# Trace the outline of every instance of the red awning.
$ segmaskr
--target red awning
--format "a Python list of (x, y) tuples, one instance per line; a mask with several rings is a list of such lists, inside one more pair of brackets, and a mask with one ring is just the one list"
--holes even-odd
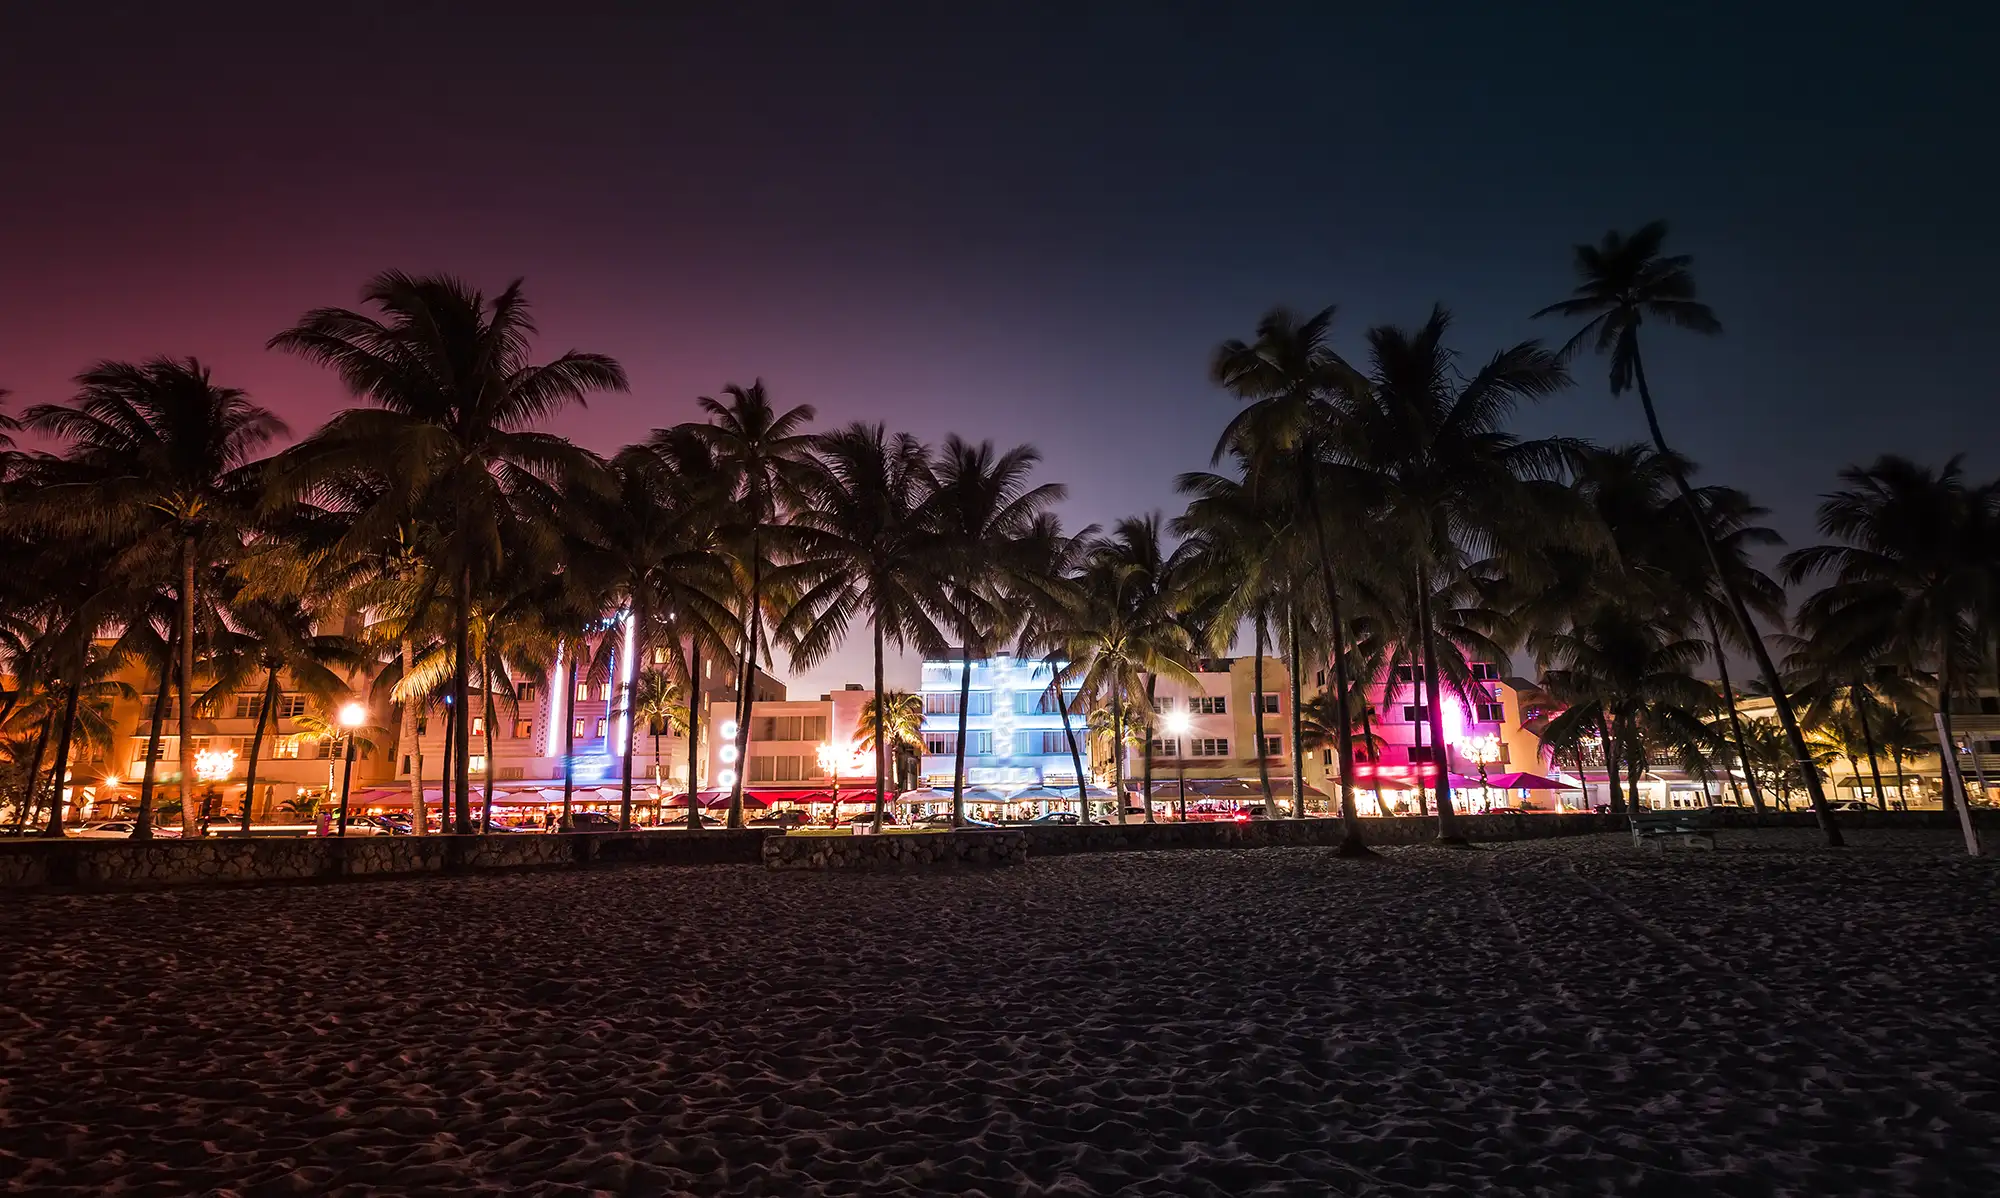
[(1512, 772), (1489, 777), (1488, 785), (1498, 789), (1555, 790), (1578, 789), (1565, 783), (1529, 772)]

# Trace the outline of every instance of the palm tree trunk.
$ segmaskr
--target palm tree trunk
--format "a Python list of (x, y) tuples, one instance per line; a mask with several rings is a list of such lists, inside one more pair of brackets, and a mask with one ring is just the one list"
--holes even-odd
[(251, 812), (255, 797), (255, 786), (262, 742), (266, 732), (271, 714), (279, 693), (278, 684), (278, 669), (275, 665), (268, 668), (267, 682), (248, 758), (244, 804), (241, 822), (241, 831), (247, 836), (251, 828)]
[[(1303, 484), (1302, 491), (1311, 514), (1316, 542), (1318, 566), (1329, 614), (1336, 693), (1344, 697), (1349, 689), (1346, 649), (1346, 628), (1332, 570), (1323, 515), (1316, 500), (1310, 457), (1302, 454), (1299, 460), (1299, 471)], [(1343, 707), (1336, 722), (1336, 738), (1339, 757), (1340, 806), (1343, 823), (1343, 839), (1336, 852), (1340, 857), (1370, 855), (1363, 837), (1354, 798), (1352, 778), (1352, 732)]]
[(1955, 743), (1951, 717), (1950, 703), (1953, 686), (1951, 663), (1951, 643), (1948, 637), (1943, 641), (1940, 656), (1938, 707), (1942, 722), (1942, 732), (1940, 740), (1940, 780), (1944, 811), (1948, 813), (1955, 811), (1954, 803), (1967, 803), (1962, 774), (1959, 779), (1959, 788), (1955, 789), (1952, 784), (1953, 771), (1951, 767), (1955, 760)]
[(1850, 692), (1851, 699), (1862, 734), (1871, 769), (1878, 810), (1887, 811), (1886, 795), (1879, 766), (1878, 752), (1871, 725), (1865, 709), (1869, 697), (1866, 687), (1857, 682)]
[[(884, 632), (877, 611), (873, 624), (873, 654), (876, 776), (873, 830), (877, 834), (881, 834), (884, 822), (888, 763), (888, 724), (885, 700)], [(838, 819), (838, 810), (836, 806), (834, 818)]]
[(1113, 790), (1116, 819), (1121, 826), (1127, 823), (1126, 807), (1127, 801), (1123, 792), (1124, 737), (1123, 706), (1122, 696), (1114, 696), (1112, 711), (1113, 741), (1112, 753), (1113, 757), (1114, 783)]
[[(163, 649), (160, 683), (152, 707), (145, 762), (143, 768), (140, 799), (132, 839), (147, 840), (153, 837), (153, 813), (157, 766), (170, 685), (175, 673), (175, 661), (179, 630), (177, 620)], [(37, 749), (37, 768), (41, 751)]]
[(580, 644), (571, 655), (570, 669), (565, 694), (569, 701), (566, 711), (567, 718), (564, 727), (563, 795), (559, 829), (566, 833), (572, 831), (574, 742), (576, 719), (574, 707), (579, 675), (577, 658), (581, 656), (582, 648)]
[[(414, 695), (403, 700), (398, 739), (407, 746), (411, 762), (410, 776), (411, 826), (413, 835), (425, 836), (428, 832), (423, 793), (423, 770), (420, 737), (415, 733), (419, 700)], [(406, 684), (411, 677), (414, 663), (414, 646), (411, 638), (407, 635), (401, 638), (400, 647), (402, 678)]]
[(691, 634), (689, 640), (688, 671), (689, 676), (688, 769), (685, 796), (687, 803), (687, 829), (691, 832), (700, 830), (699, 775), (698, 771), (702, 705), (701, 664), (699, 643)]
[[(1287, 600), (1287, 614), (1289, 695), (1291, 710), (1291, 741), (1292, 805), (1295, 818), (1304, 818), (1304, 789), (1303, 776), (1304, 754), (1302, 694), (1303, 652), (1296, 604)], [(1267, 813), (1274, 809), (1267, 801)]]
[(744, 621), (746, 628), (746, 652), (745, 667), (739, 678), (738, 725), (736, 740), (738, 767), (731, 790), (727, 826), (734, 829), (743, 828), (743, 794), (749, 771), (750, 722), (753, 711), (755, 674), (757, 667), (761, 634), (761, 541), (759, 533), (753, 532), (751, 544), (751, 574)]
[(442, 752), (440, 805), (441, 809), (441, 825), (446, 833), (469, 834), (470, 828), (458, 823), (453, 816), (453, 780), (456, 761), (455, 749), (457, 733), (455, 717), (448, 704), (445, 714)]
[[(1713, 609), (1706, 606), (1704, 613), (1718, 670), (1718, 674), (1728, 712), (1738, 756), (1738, 764), (1751, 795), (1753, 805), (1761, 820), (1765, 808), (1764, 799), (1755, 771), (1751, 768), (1747, 743)], [(1732, 771), (1731, 778), (1733, 789), (1735, 780)]]
[(469, 563), (462, 567), (455, 582), (456, 589), (454, 618), (455, 654), (452, 678), (452, 701), (449, 718), (454, 734), (451, 771), (451, 792), (446, 801), (451, 802), (461, 835), (472, 832), (469, 777), (470, 759), (470, 713), (469, 688), (471, 633), (471, 568)]
[(180, 685), (178, 701), (180, 781), (182, 801), (181, 819), (184, 838), (194, 838), (200, 834), (197, 805), (194, 795), (195, 753), (192, 732), (194, 661), (193, 625), (195, 608), (195, 545), (192, 537), (183, 538), (180, 555), (181, 577), (179, 613)]
[(1052, 684), (1058, 703), (1067, 745), (1071, 756), (1079, 793), (1079, 824), (1089, 823), (1087, 790), (1089, 781), (1071, 719), (1070, 702), (1061, 684), (1061, 671), (1056, 671), (1051, 660)]
[[(955, 828), (964, 826), (965, 816), (963, 795), (965, 782), (970, 689), (972, 654), (971, 635), (962, 635), (961, 661), (962, 665), (958, 702), (957, 737), (954, 752), (954, 772), (952, 796), (952, 823)], [(887, 735), (887, 727), (878, 723), (876, 732), (878, 740)]]
[(73, 684), (69, 687), (56, 748), (52, 774), (51, 810), (48, 823), (41, 835), (48, 838), (63, 838), (65, 834), (62, 826), (63, 794), (77, 713), (80, 699), (80, 684)]
[[(1266, 631), (1261, 603), (1253, 614), (1253, 688), (1255, 692), (1253, 710), (1259, 782), (1266, 812), (1275, 810), (1269, 766), (1264, 753), (1264, 713), (1262, 701), (1264, 682), (1264, 657), (1266, 645)], [(1181, 756), (1185, 756), (1185, 746), (1177, 746)], [(1293, 739), (1296, 746), (1297, 738), (1295, 729)]]
[(1621, 789), (1615, 744), (1611, 736), (1608, 715), (1600, 706), (1598, 721), (1601, 753), (1607, 772), (1608, 801), (1612, 815), (1626, 814), (1624, 797)]
[(632, 774), (635, 743), (638, 735), (636, 723), (637, 692), (642, 672), (639, 668), (639, 661), (645, 650), (646, 637), (642, 630), (648, 629), (643, 602), (636, 599), (627, 618), (633, 622), (634, 632), (631, 653), (634, 659), (623, 664), (629, 675), (624, 688), (624, 736), (621, 793), (620, 831), (630, 831), (632, 816)]
[(491, 680), (488, 672), (482, 669), (482, 690), (484, 694), (483, 728), (484, 734), (484, 768), (482, 772), (482, 807), (479, 825), (482, 832), (490, 831), (492, 813), (494, 761), (493, 744), (496, 709), (491, 688)]
[(1708, 556), (1715, 577), (1747, 643), (1752, 650), (1762, 678), (1771, 695), (1791, 752), (1800, 769), (1816, 819), (1829, 847), (1841, 847), (1844, 842), (1835, 817), (1826, 800), (1817, 775), (1810, 765), (1810, 754), (1783, 681), (1752, 618), (1733, 577), (1724, 569), (1706, 520), (1682, 469), (1666, 444), (1648, 386), (1635, 334), (1631, 345), (1634, 376), (1656, 450), (1669, 466), (1671, 475)]
[(1449, 844), (1466, 844), (1457, 824), (1451, 796), (1449, 776), (1449, 751), (1443, 736), (1440, 683), (1440, 671), (1437, 666), (1427, 567), (1419, 563), (1417, 574), (1420, 630), (1424, 660), (1423, 678), (1437, 769), (1437, 797), (1438, 841)]
[(1155, 822), (1152, 795), (1154, 754), (1153, 749), (1156, 726), (1156, 674), (1148, 673), (1147, 678), (1147, 702), (1145, 716), (1145, 734), (1142, 771), (1142, 787), (1144, 798), (1144, 822), (1150, 824)]
[(1371, 704), (1367, 696), (1371, 685), (1370, 680), (1358, 680), (1364, 748), (1368, 756), (1371, 772), (1372, 791), (1377, 807), (1377, 817), (1388, 815), (1382, 798), (1381, 762), (1375, 736), (1372, 731)]
[(38, 804), (40, 769), (52, 720), (45, 717), (39, 724), (30, 765), (18, 803), (13, 836), (22, 836), (32, 819), (32, 812)]

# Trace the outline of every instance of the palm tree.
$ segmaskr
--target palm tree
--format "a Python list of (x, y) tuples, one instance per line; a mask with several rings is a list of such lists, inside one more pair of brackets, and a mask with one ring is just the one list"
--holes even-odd
[(1082, 597), (1080, 610), (1064, 636), (1064, 647), (1078, 691), (1110, 713), (1113, 754), (1113, 783), (1119, 823), (1126, 822), (1123, 763), (1128, 717), (1142, 721), (1146, 766), (1146, 810), (1151, 811), (1150, 782), (1152, 703), (1156, 680), (1162, 676), (1191, 688), (1200, 685), (1189, 667), (1196, 646), (1179, 611), (1186, 597), (1179, 587), (1187, 558), (1166, 554), (1161, 545), (1161, 525), (1157, 516), (1119, 520), (1110, 534), (1093, 542), (1077, 585)]
[(897, 766), (896, 784), (899, 791), (904, 788), (899, 765), (910, 755), (921, 756), (923, 748), (922, 727), (924, 716), (924, 704), (921, 696), (899, 691), (890, 691), (880, 704), (872, 703), (862, 709), (858, 717), (856, 747), (863, 750), (875, 748), (878, 742), (878, 709), (887, 724), (886, 742), (891, 762)]
[(1098, 525), (1091, 525), (1074, 534), (1065, 534), (1056, 516), (1046, 513), (1038, 516), (1020, 546), (1025, 561), (1015, 600), (1023, 611), (1016, 649), (1023, 658), (1039, 659), (1050, 674), (1045, 702), (1054, 706), (1060, 716), (1078, 790), (1079, 822), (1089, 823), (1087, 795), (1089, 775), (1073, 719), (1082, 709), (1083, 693), (1071, 685), (1074, 675), (1065, 647), (1074, 640), (1079, 614), (1085, 610), (1085, 598), (1076, 580), (1098, 536)]
[(1010, 624), (1018, 625), (1019, 606), (1006, 601), (1032, 585), (1033, 557), (1022, 549), (1037, 517), (1066, 494), (1060, 484), (1030, 485), (1030, 476), (1041, 455), (1027, 444), (997, 455), (990, 441), (974, 445), (952, 434), (934, 464), (938, 487), (929, 508), (944, 559), (942, 566), (950, 609), (948, 617), (961, 639), (961, 678), (952, 798), (953, 826), (964, 825), (965, 762), (972, 660), (986, 655), (986, 641)]
[(315, 617), (298, 598), (243, 599), (230, 605), (230, 616), (238, 628), (225, 631), (210, 664), (212, 682), (202, 701), (215, 707), (234, 699), (239, 688), (261, 671), (264, 683), (262, 695), (255, 704), (257, 722), (249, 748), (241, 827), (248, 834), (262, 746), (280, 696), (280, 674), (288, 676), (296, 687), (326, 707), (350, 688), (347, 679), (367, 664), (367, 656), (343, 635), (319, 633)]
[[(1565, 360), (1590, 340), (1596, 352), (1610, 356), (1610, 388), (1614, 397), (1636, 386), (1655, 449), (1668, 464), (1690, 518), (1707, 533), (1708, 525), (1686, 476), (1665, 440), (1645, 373), (1638, 332), (1646, 317), (1705, 335), (1720, 335), (1721, 325), (1711, 309), (1697, 299), (1691, 256), (1662, 254), (1668, 228), (1664, 221), (1653, 221), (1629, 236), (1609, 231), (1598, 244), (1574, 247), (1574, 268), (1579, 281), (1571, 297), (1540, 309), (1533, 316), (1588, 317), (1560, 352)], [(1736, 578), (1726, 566), (1711, 536), (1703, 535), (1714, 577), (1726, 604), (1755, 659), (1793, 753), (1801, 763), (1806, 789), (1829, 846), (1844, 843), (1814, 771), (1802, 767), (1811, 754), (1781, 679)]]
[[(803, 431), (816, 415), (813, 407), (801, 404), (779, 414), (760, 380), (747, 387), (725, 386), (726, 401), (703, 396), (697, 402), (711, 416), (711, 423), (684, 425), (687, 434), (700, 439), (711, 450), (716, 468), (735, 483), (727, 532), (736, 552), (743, 581), (736, 718), (738, 761), (748, 766), (751, 706), (762, 645), (766, 574), (772, 549), (783, 543), (783, 520), (808, 484), (811, 437)], [(728, 827), (743, 827), (743, 789), (749, 770), (740, 768), (730, 791)]]
[(689, 727), (689, 712), (684, 689), (669, 670), (657, 666), (638, 670), (631, 691), (630, 707), (635, 731), (643, 723), (652, 736), (654, 751), (653, 775), (655, 789), (664, 791), (664, 782), (660, 742), (663, 735), (686, 735)]
[[(1843, 487), (1825, 496), (1816, 513), (1819, 531), (1834, 541), (1798, 550), (1783, 558), (1780, 569), (1791, 583), (1826, 574), (1833, 581), (1800, 604), (1801, 627), (1831, 631), (1837, 648), (1933, 663), (1937, 682), (1937, 710), (1944, 716), (1939, 754), (1951, 752), (1950, 698), (1971, 686), (1979, 666), (1974, 622), (1985, 594), (1987, 565), (1979, 541), (1981, 495), (1965, 484), (1958, 457), (1936, 472), (1896, 455), (1885, 455), (1867, 467), (1851, 466), (1839, 472)], [(1952, 787), (1944, 786), (1949, 810)]]
[[(114, 568), (126, 578), (174, 578), (178, 589), (179, 707), (181, 784), (185, 799), (194, 779), (194, 748), (191, 734), (196, 645), (197, 580), (239, 556), (253, 519), (261, 481), (255, 452), (286, 431), (283, 423), (240, 391), (215, 385), (207, 368), (197, 361), (160, 358), (141, 364), (104, 361), (78, 376), (79, 394), (70, 403), (39, 405), (25, 413), (24, 425), (65, 442), (60, 464), (47, 472), (47, 485), (15, 508), (28, 519), (56, 531), (121, 546)], [(195, 804), (183, 802), (183, 835), (199, 835)]]
[[(874, 704), (885, 704), (884, 662), (886, 645), (912, 646), (924, 653), (942, 652), (944, 638), (937, 619), (947, 608), (937, 564), (938, 544), (930, 508), (937, 484), (929, 453), (908, 434), (889, 435), (881, 424), (856, 423), (814, 439), (814, 472), (805, 480), (807, 504), (795, 516), (798, 561), (784, 580), (799, 596), (780, 620), (779, 635), (788, 644), (795, 668), (808, 668), (826, 657), (858, 618), (869, 622), (873, 638)], [(886, 738), (876, 739), (875, 830), (880, 832), (886, 804), (888, 749)]]
[(1549, 537), (1548, 509), (1525, 480), (1554, 473), (1566, 460), (1570, 446), (1554, 440), (1522, 441), (1501, 428), (1516, 407), (1564, 389), (1570, 378), (1557, 357), (1530, 340), (1500, 351), (1468, 378), (1458, 372), (1455, 353), (1443, 344), (1451, 318), (1436, 307), (1427, 322), (1414, 332), (1383, 325), (1370, 330), (1370, 387), (1352, 399), (1348, 430), (1331, 448), (1343, 463), (1367, 477), (1379, 537), (1400, 556), (1414, 608), (1414, 629), (1433, 747), (1438, 751), (1437, 808), (1440, 841), (1461, 844), (1451, 797), (1444, 739), (1436, 598), (1441, 589), (1457, 586), (1469, 564)]
[(371, 534), (421, 511), (436, 511), (441, 532), (434, 567), (449, 582), (453, 653), (450, 714), (454, 727), (453, 795), (449, 796), (461, 833), (471, 831), (469, 777), (471, 624), (477, 586), (501, 566), (509, 539), (553, 536), (545, 521), (561, 483), (587, 476), (591, 457), (561, 437), (532, 428), (598, 390), (626, 390), (625, 372), (608, 356), (571, 351), (539, 366), (528, 361), (534, 326), (518, 279), (490, 300), (458, 279), (386, 272), (365, 285), (362, 297), (380, 316), (339, 308), (316, 308), (269, 343), (332, 368), (352, 392), (377, 406), (341, 412), (289, 455), (290, 488), (297, 490), (355, 468), (375, 469), (393, 485), (359, 524)]
[[(1248, 403), (1225, 429), (1212, 456), (1212, 464), (1232, 449), (1242, 454), (1247, 476), (1256, 476), (1258, 484), (1289, 488), (1289, 504), (1306, 515), (1331, 630), (1335, 687), (1342, 694), (1349, 692), (1348, 629), (1336, 580), (1327, 525), (1328, 485), (1324, 451), (1329, 440), (1339, 435), (1344, 404), (1367, 390), (1367, 380), (1326, 344), (1335, 309), (1329, 307), (1304, 320), (1283, 309), (1272, 310), (1259, 322), (1255, 342), (1231, 340), (1219, 347), (1212, 360), (1211, 379)], [(1340, 729), (1339, 789), (1344, 830), (1339, 856), (1368, 855), (1353, 797), (1351, 729)], [(1336, 495), (1346, 487), (1334, 485)]]

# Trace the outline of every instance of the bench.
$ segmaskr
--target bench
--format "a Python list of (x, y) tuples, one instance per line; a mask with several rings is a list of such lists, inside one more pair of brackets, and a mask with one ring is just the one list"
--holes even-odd
[(1631, 816), (1631, 830), (1634, 846), (1642, 849), (1650, 847), (1663, 852), (1668, 841), (1673, 840), (1692, 848), (1698, 846), (1713, 850), (1716, 843), (1712, 826), (1705, 813), (1698, 811), (1634, 811)]

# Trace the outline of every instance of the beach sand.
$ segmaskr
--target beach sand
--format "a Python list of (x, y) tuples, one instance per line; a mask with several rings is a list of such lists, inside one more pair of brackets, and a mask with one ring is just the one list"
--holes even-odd
[(883, 876), (643, 868), (298, 887), (10, 899), (0, 944), (0, 1191), (25, 1194), (1273, 1194), (2000, 1194), (2000, 865), (1965, 860), (1948, 834), (1860, 833), (1845, 853), (1816, 848), (1810, 832), (1723, 833), (1721, 851), (1640, 856), (1617, 836), (1461, 851), (1405, 848), (1359, 863), (1304, 849), (1073, 857), (997, 872)]

